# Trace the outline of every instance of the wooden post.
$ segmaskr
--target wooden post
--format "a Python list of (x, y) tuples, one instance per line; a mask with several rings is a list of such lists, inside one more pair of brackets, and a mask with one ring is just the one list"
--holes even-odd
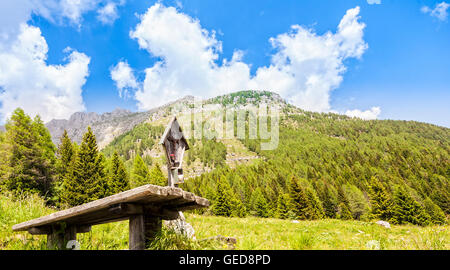
[(50, 249), (54, 249), (63, 250), (67, 249), (66, 247), (67, 243), (71, 240), (76, 240), (76, 236), (77, 230), (76, 226), (69, 226), (64, 229), (59, 225), (60, 226), (55, 226), (51, 229), (51, 233), (47, 234), (47, 248)]
[(172, 177), (170, 166), (170, 162), (169, 161), (167, 165), (168, 171), (168, 186), (171, 187), (175, 187), (174, 181)]
[(151, 241), (153, 241), (157, 234), (161, 231), (162, 225), (161, 218), (149, 215), (134, 215), (130, 216), (129, 223), (129, 250), (143, 250), (148, 247)]
[(140, 214), (141, 215), (136, 215), (130, 216), (129, 223), (129, 249), (132, 250), (144, 250), (145, 248), (145, 236), (144, 219), (144, 215)]

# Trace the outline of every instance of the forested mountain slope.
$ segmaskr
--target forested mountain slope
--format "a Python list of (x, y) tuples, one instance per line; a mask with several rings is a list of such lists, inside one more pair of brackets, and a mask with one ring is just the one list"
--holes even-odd
[[(309, 196), (311, 204), (303, 206), (313, 213), (305, 218), (336, 217), (343, 216), (348, 209), (353, 218), (367, 218), (376, 201), (371, 197), (371, 187), (380, 183), (389, 200), (393, 201), (402, 194), (409, 194), (408, 202), (417, 202), (425, 208), (436, 209), (436, 204), (448, 215), (450, 211), (450, 189), (449, 185), (450, 171), (450, 129), (429, 124), (407, 121), (375, 120), (367, 121), (345, 117), (341, 115), (312, 113), (291, 108), (281, 119), (279, 146), (273, 151), (260, 151), (260, 140), (243, 140), (244, 145), (264, 158), (257, 164), (249, 166), (241, 166), (234, 169), (223, 167), (186, 182), (183, 187), (212, 200), (217, 204), (223, 195), (235, 203), (230, 205), (231, 212), (225, 214), (238, 215), (244, 208), (247, 213), (263, 216), (289, 216), (289, 202), (292, 198), (293, 179), (301, 185)], [(220, 210), (212, 210), (224, 214)]]
[[(206, 100), (205, 104), (219, 104), (223, 106), (244, 106), (248, 104), (277, 103), (281, 109), (279, 144), (275, 150), (261, 151), (261, 140), (239, 139), (188, 140), (192, 146), (185, 156), (185, 168), (188, 178), (182, 187), (215, 202), (210, 212), (221, 215), (254, 215), (266, 217), (299, 217), (295, 209), (304, 206), (306, 215), (300, 218), (311, 219), (329, 217), (368, 219), (376, 207), (390, 209), (384, 219), (392, 218), (396, 200), (404, 200), (413, 213), (428, 209), (428, 215), (438, 212), (436, 219), (442, 220), (442, 213), (450, 214), (449, 180), (450, 176), (450, 129), (424, 123), (409, 121), (377, 120), (368, 121), (331, 113), (316, 113), (304, 111), (285, 103), (278, 95), (265, 91), (242, 91)], [(157, 162), (164, 167), (165, 161), (157, 142), (171, 113), (154, 121), (150, 120), (116, 138), (103, 151), (109, 156), (117, 150), (130, 169), (134, 155), (141, 155), (149, 166)], [(299, 193), (303, 192), (305, 204), (292, 208), (295, 185)], [(230, 202), (225, 213), (221, 212), (220, 200), (225, 199)], [(246, 160), (241, 163), (233, 163), (232, 160)], [(385, 214), (379, 213), (376, 217), (381, 218)], [(386, 197), (384, 202), (376, 197)], [(204, 118), (204, 125), (209, 120)]]

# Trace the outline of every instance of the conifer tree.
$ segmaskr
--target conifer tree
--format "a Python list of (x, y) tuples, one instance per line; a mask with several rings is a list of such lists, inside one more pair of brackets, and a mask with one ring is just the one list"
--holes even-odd
[(240, 217), (242, 218), (247, 216), (247, 209), (243, 203), (239, 198), (233, 197), (232, 202), (232, 216), (236, 217)]
[(0, 132), (0, 189), (4, 185), (6, 173), (8, 169), (8, 164), (10, 152), (6, 143), (5, 144), (5, 139), (4, 132)]
[(55, 191), (55, 195), (53, 201), (58, 205), (61, 201), (61, 197), (63, 190), (63, 186), (64, 180), (68, 175), (71, 169), (70, 169), (73, 165), (74, 160), (76, 155), (73, 143), (70, 139), (66, 130), (64, 130), (63, 134), (60, 139), (60, 143), (57, 150), (56, 155), (57, 158), (56, 163), (57, 179), (54, 187)]
[(131, 184), (132, 188), (133, 188), (147, 184), (151, 184), (150, 174), (149, 170), (147, 166), (143, 160), (139, 155), (136, 155), (134, 159), (133, 166), (131, 174)]
[(347, 220), (351, 220), (352, 218), (352, 214), (349, 208), (345, 203), (341, 202), (339, 205), (340, 215), (340, 219)]
[(102, 152), (98, 152), (98, 157), (96, 165), (96, 167), (98, 170), (98, 178), (95, 179), (97, 180), (93, 188), (93, 193), (91, 194), (96, 195), (97, 199), (105, 197), (112, 195), (108, 178), (107, 161), (105, 156)]
[(290, 199), (289, 194), (284, 193), (280, 193), (277, 200), (277, 207), (276, 216), (281, 219), (287, 219), (291, 217), (291, 203)]
[(63, 202), (71, 206), (78, 205), (98, 199), (108, 195), (108, 183), (106, 179), (105, 166), (105, 159), (103, 155), (98, 152), (96, 139), (90, 127), (88, 127), (88, 131), (83, 135), (82, 142), (78, 151), (77, 152), (76, 157), (72, 166), (64, 181)]
[(323, 203), (324, 213), (326, 217), (330, 218), (334, 218), (336, 217), (336, 213), (338, 208), (337, 199), (330, 189), (330, 188), (332, 188), (327, 185), (325, 185), (324, 190), (324, 196)]
[(216, 215), (229, 217), (232, 213), (232, 208), (230, 190), (229, 186), (225, 179), (222, 176), (218, 181), (213, 208), (213, 213)]
[(22, 109), (17, 108), (7, 122), (4, 143), (6, 142), (9, 153), (7, 157), (4, 175), (4, 185), (10, 190), (19, 192), (23, 191), (38, 192), (42, 195), (48, 196), (50, 191), (53, 180), (54, 162), (54, 151), (54, 147), (51, 146), (51, 141), (47, 140), (45, 127), (39, 123), (35, 123)]
[(156, 185), (163, 186), (167, 186), (168, 182), (167, 178), (164, 175), (158, 162), (156, 162), (154, 166), (152, 168), (149, 173), (150, 175), (150, 183)]
[(37, 136), (37, 142), (41, 149), (42, 149), (44, 158), (48, 162), (52, 165), (54, 165), (56, 161), (55, 152), (56, 152), (56, 148), (51, 139), (51, 136), (49, 131), (48, 130), (45, 126), (39, 115), (36, 115), (33, 122), (33, 126), (35, 133)]
[(269, 215), (268, 203), (262, 192), (260, 188), (256, 188), (252, 194), (251, 201), (252, 207), (257, 216), (262, 217), (268, 217)]
[(339, 208), (340, 219), (347, 220), (349, 220), (353, 218), (353, 216), (350, 207), (350, 203), (348, 199), (341, 186), (338, 186), (337, 191), (338, 196)]
[(306, 188), (306, 195), (308, 199), (307, 218), (312, 220), (316, 219), (320, 219), (323, 218), (324, 214), (323, 207), (321, 202), (315, 193), (311, 188)]
[(57, 150), (56, 155), (57, 153), (57, 168), (60, 180), (61, 178), (62, 180), (69, 170), (70, 165), (71, 166), (75, 156), (75, 150), (72, 142), (68, 135), (67, 131), (65, 129), (62, 136), (60, 139), (60, 143)]
[(127, 173), (124, 165), (117, 152), (118, 151), (115, 151), (111, 159), (110, 169), (109, 176), (109, 193), (110, 195), (122, 192), (129, 189), (131, 187), (130, 186)]
[(424, 206), (426, 211), (430, 217), (431, 222), (434, 224), (442, 225), (446, 224), (446, 218), (445, 214), (441, 208), (437, 205), (428, 197), (424, 200)]
[(392, 208), (393, 210), (393, 202), (388, 193), (381, 182), (374, 177), (371, 177), (369, 184), (369, 194), (371, 206), (370, 218), (374, 219), (378, 219), (386, 221), (390, 221), (393, 216)]
[(307, 195), (298, 178), (294, 177), (293, 176), (290, 182), (289, 194), (291, 199), (292, 204), (292, 208), (296, 219), (307, 219), (308, 217), (307, 213), (309, 205), (309, 201)]
[(402, 187), (398, 187), (394, 194), (394, 204), (395, 202), (393, 213), (393, 223), (400, 224), (411, 223), (411, 224), (424, 226), (429, 225), (430, 221), (430, 216), (426, 213), (424, 208), (408, 193), (406, 189)]

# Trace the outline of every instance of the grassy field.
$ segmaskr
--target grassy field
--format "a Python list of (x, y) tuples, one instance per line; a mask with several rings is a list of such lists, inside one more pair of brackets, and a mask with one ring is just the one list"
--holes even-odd
[[(423, 250), (450, 249), (450, 226), (440, 226), (422, 227), (406, 225), (402, 226), (392, 226), (390, 230), (370, 222), (332, 220), (302, 221), (295, 223), (291, 220), (267, 219), (251, 217), (245, 218), (231, 218), (186, 214), (187, 219), (195, 229), (198, 240), (219, 235), (233, 237), (237, 239), (236, 249), (277, 249), (378, 249), (418, 249)], [(33, 236), (25, 232), (16, 233), (11, 230), (12, 225), (50, 213), (55, 210), (45, 207), (43, 200), (36, 196), (27, 197), (12, 200), (10, 195), (0, 195), (0, 249), (46, 249), (46, 236)], [(124, 221), (96, 226), (93, 227), (91, 232), (77, 235), (82, 249), (96, 250), (113, 249), (128, 249), (128, 223)], [(158, 249), (227, 249), (226, 244), (187, 240), (168, 231), (164, 231), (162, 237), (153, 243), (153, 248)]]

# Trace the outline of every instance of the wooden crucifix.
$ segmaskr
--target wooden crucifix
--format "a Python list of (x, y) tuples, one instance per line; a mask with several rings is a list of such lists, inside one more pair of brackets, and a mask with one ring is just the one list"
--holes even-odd
[(168, 186), (175, 187), (184, 182), (183, 172), (182, 165), (183, 160), (184, 152), (190, 148), (180, 126), (177, 120), (176, 116), (174, 116), (167, 126), (165, 131), (160, 141), (160, 143), (163, 147), (167, 159), (168, 177)]

